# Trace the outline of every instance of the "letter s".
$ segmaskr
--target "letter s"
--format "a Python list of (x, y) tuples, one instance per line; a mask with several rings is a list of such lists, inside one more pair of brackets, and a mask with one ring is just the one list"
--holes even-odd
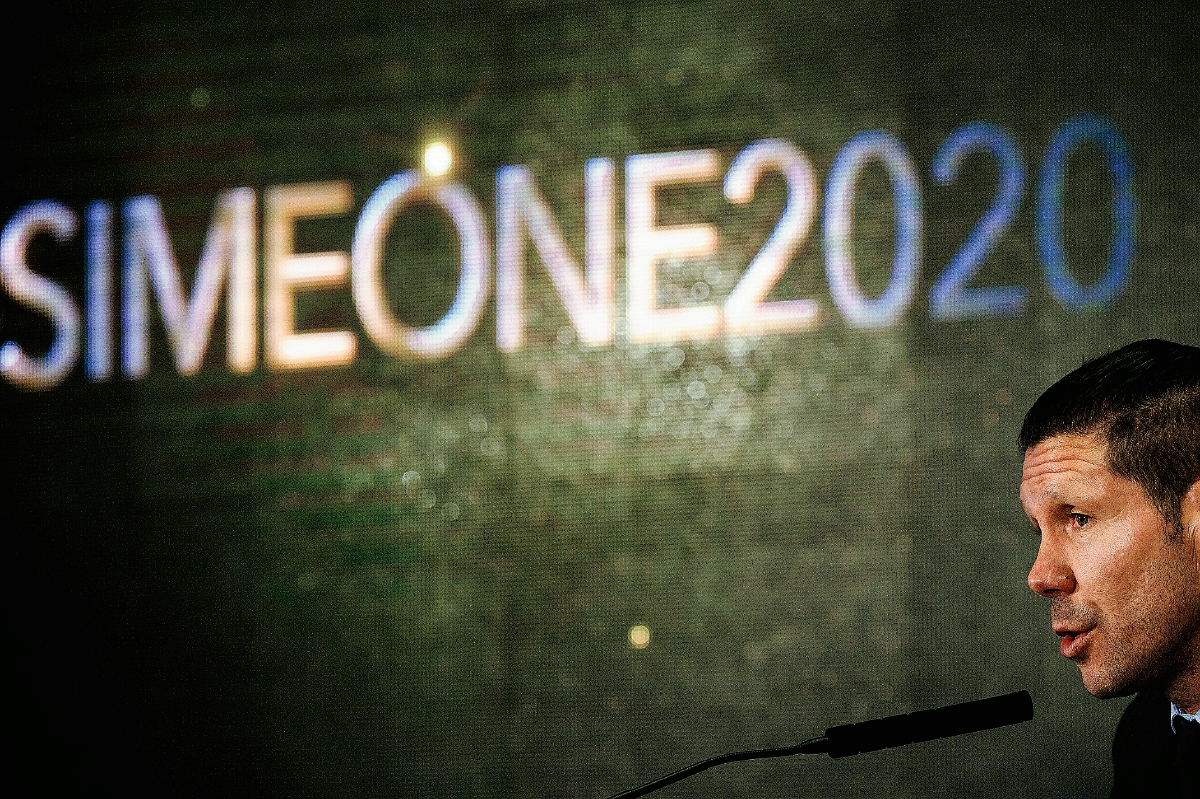
[(26, 255), (29, 243), (39, 233), (48, 232), (60, 244), (70, 240), (78, 229), (78, 218), (71, 209), (55, 201), (45, 200), (28, 204), (16, 212), (0, 234), (0, 285), (20, 304), (48, 317), (54, 329), (54, 337), (46, 356), (34, 359), (26, 354), (18, 343), (9, 340), (0, 347), (0, 374), (17, 386), (33, 390), (44, 390), (52, 388), (62, 381), (77, 362), (80, 348), (80, 314), (72, 298), (60, 285), (30, 270), (26, 262)]

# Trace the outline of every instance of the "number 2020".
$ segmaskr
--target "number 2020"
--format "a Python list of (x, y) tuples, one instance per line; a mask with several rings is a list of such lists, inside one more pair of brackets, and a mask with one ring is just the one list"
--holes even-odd
[[(1035, 229), (1037, 249), (1046, 283), (1053, 297), (1068, 309), (1081, 310), (1102, 307), (1113, 301), (1127, 284), (1134, 253), (1135, 204), (1132, 160), (1127, 142), (1110, 120), (1082, 113), (1067, 120), (1054, 132), (1040, 165), (1036, 192)], [(824, 216), (825, 262), (831, 293), (844, 318), (854, 327), (878, 327), (893, 324), (911, 303), (919, 272), (921, 239), (920, 187), (910, 156), (893, 136), (883, 131), (866, 131), (853, 137), (837, 155), (829, 175)], [(968, 285), (1013, 220), (1023, 196), (1026, 173), (1018, 144), (1008, 132), (993, 124), (979, 120), (958, 128), (945, 139), (934, 156), (932, 177), (942, 187), (953, 182), (965, 157), (976, 152), (989, 153), (999, 165), (999, 184), (991, 204), (929, 291), (930, 315), (936, 320), (1015, 316), (1024, 312), (1028, 290), (1020, 285), (980, 287)], [(1095, 284), (1082, 285), (1068, 268), (1062, 233), (1063, 188), (1067, 158), (1075, 148), (1088, 141), (1100, 145), (1113, 183), (1112, 234), (1106, 271)], [(872, 300), (864, 298), (858, 288), (850, 246), (854, 188), (864, 163), (879, 158), (889, 172), (895, 200), (896, 236), (892, 277), (882, 296)]]

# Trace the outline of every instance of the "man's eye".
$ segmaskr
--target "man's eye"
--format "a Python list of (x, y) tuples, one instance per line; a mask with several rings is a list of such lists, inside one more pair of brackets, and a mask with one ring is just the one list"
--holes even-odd
[(1077, 526), (1082, 527), (1087, 525), (1090, 520), (1090, 516), (1080, 513), (1071, 513), (1070, 516), (1075, 522)]

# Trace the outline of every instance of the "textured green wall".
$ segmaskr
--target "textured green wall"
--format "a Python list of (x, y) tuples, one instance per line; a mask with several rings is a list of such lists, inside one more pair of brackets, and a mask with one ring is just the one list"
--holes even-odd
[[(404, 364), (375, 351), (360, 331), (359, 359), (348, 368), (232, 376), (224, 366), (222, 314), (200, 376), (175, 375), (159, 324), (148, 378), (91, 385), (78, 375), (43, 395), (1, 386), (8, 508), (32, 511), (36, 525), (9, 527), (7, 543), (25, 693), (17, 702), (30, 753), (64, 753), (48, 782), (178, 785), (319, 796), (602, 796), (723, 750), (794, 743), (839, 723), (1028, 687), (1038, 714), (1031, 725), (836, 762), (814, 758), (725, 767), (663, 791), (663, 796), (1098, 796), (1107, 794), (1107, 746), (1122, 704), (1087, 698), (1073, 666), (1059, 659), (1042, 604), (1023, 584), (1037, 545), (1016, 501), (1020, 417), (1044, 387), (1088, 357), (1148, 335), (1199, 344), (1200, 115), (1195, 12), (1169, 6), (1065, 12), (1046, 4), (987, 13), (905, 4), (663, 3), (507, 4), (478, 9), (433, 5), (290, 8), (120, 6), (48, 17), (37, 36), (12, 46), (3, 218), (30, 201), (159, 196), (181, 264), (195, 265), (216, 194), (225, 188), (346, 179), (354, 184), (355, 214), (299, 225), (301, 249), (347, 250), (361, 204), (388, 175), (416, 166), (426, 136), (447, 134), (458, 150), (458, 174), (494, 220), (495, 169), (528, 164), (578, 257), (583, 253), (582, 163), (593, 156), (622, 160), (630, 154), (713, 147), (728, 161), (753, 140), (778, 136), (807, 152), (822, 184), (840, 147), (859, 130), (886, 128), (908, 148), (921, 175), (925, 254), (915, 302), (895, 327), (852, 330), (835, 311), (825, 280), (819, 219), (772, 298), (816, 297), (824, 314), (814, 332), (667, 345), (580, 346), (543, 270), (529, 269), (529, 345), (514, 355), (497, 351), (493, 303), (465, 348), (440, 363)], [(1137, 251), (1130, 285), (1111, 307), (1083, 314), (1065, 309), (1048, 295), (1034, 245), (1033, 180), (1050, 134), (1079, 111), (1107, 115), (1129, 140), (1136, 169)], [(1024, 204), (975, 282), (1029, 287), (1022, 317), (933, 323), (927, 291), (991, 200), (997, 169), (978, 155), (949, 188), (927, 177), (935, 149), (954, 128), (986, 118), (1017, 137), (1030, 173)], [(663, 269), (668, 289), (706, 278), (717, 298), (730, 290), (783, 207), (783, 181), (767, 177), (750, 207), (726, 206), (716, 184), (665, 193), (663, 222), (711, 221), (723, 242), (713, 259)], [(417, 324), (437, 320), (453, 295), (458, 254), (442, 216), (415, 210), (392, 230), (385, 269), (400, 314)], [(1097, 279), (1108, 248), (1111, 187), (1101, 157), (1085, 147), (1072, 159), (1064, 200), (1068, 256), (1081, 282)], [(880, 168), (864, 174), (855, 211), (855, 254), (865, 292), (877, 295), (887, 283), (893, 247), (891, 187)], [(298, 306), (301, 325), (360, 330), (347, 289), (309, 294)], [(82, 246), (35, 249), (34, 264), (82, 296)], [(46, 341), (46, 322), (0, 296), (0, 339)], [(649, 648), (631, 649), (626, 633), (639, 622), (653, 631)]]

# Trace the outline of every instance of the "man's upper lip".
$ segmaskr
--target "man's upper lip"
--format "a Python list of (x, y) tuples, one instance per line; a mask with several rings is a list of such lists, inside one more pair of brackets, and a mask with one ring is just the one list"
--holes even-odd
[(1091, 630), (1095, 626), (1082, 626), (1054, 623), (1053, 628), (1054, 633), (1059, 636), (1068, 635), (1077, 635)]

